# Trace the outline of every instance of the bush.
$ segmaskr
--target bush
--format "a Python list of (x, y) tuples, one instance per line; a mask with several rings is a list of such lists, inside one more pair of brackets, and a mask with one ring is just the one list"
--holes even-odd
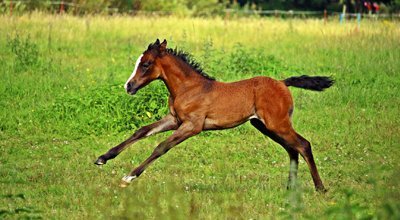
[(39, 55), (39, 51), (37, 45), (33, 42), (31, 42), (29, 34), (26, 38), (22, 38), (17, 34), (16, 36), (11, 38), (9, 37), (7, 41), (7, 45), (10, 50), (14, 55), (14, 68), (17, 70), (22, 71), (37, 64), (38, 62)]
[(167, 90), (161, 82), (156, 82), (144, 88), (133, 96), (127, 95), (122, 85), (106, 85), (100, 86), (90, 89), (83, 93), (68, 94), (58, 97), (51, 107), (47, 109), (41, 114), (46, 116), (41, 120), (45, 121), (49, 118), (55, 119), (71, 129), (82, 134), (92, 134), (101, 133), (106, 131), (119, 132), (126, 130), (134, 130), (144, 125), (160, 119), (167, 114), (168, 110)]

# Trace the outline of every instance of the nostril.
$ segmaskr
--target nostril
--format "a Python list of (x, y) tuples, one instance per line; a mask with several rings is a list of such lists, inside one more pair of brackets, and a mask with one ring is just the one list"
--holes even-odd
[(132, 86), (132, 83), (130, 81), (127, 85), (127, 90), (130, 90)]

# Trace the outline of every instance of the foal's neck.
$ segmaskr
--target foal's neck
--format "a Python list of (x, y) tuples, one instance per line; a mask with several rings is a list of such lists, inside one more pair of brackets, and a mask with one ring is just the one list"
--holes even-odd
[(205, 84), (209, 85), (212, 81), (204, 77), (195, 71), (190, 65), (176, 57), (170, 55), (163, 59), (162, 65), (164, 70), (164, 74), (161, 77), (169, 91), (169, 92), (173, 98), (179, 95), (200, 87), (204, 87)]

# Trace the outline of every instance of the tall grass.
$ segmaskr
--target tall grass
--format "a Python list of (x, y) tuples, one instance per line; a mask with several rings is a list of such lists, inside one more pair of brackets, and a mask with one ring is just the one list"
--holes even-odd
[[(400, 218), (398, 170), (400, 121), (398, 117), (400, 72), (400, 24), (389, 21), (364, 21), (358, 30), (355, 23), (324, 22), (320, 20), (243, 19), (154, 17), (90, 16), (83, 17), (57, 16), (33, 13), (16, 17), (0, 17), (0, 161), (0, 216), (7, 218), (171, 218), (204, 218), (209, 219), (232, 218), (244, 219), (255, 218), (324, 218), (339, 219)], [(137, 128), (160, 118), (167, 112), (167, 91), (161, 82), (156, 82), (143, 89), (135, 96), (126, 95), (122, 86), (131, 73), (136, 58), (156, 38), (167, 39), (169, 47), (182, 49), (191, 53), (202, 65), (207, 73), (222, 81), (231, 81), (262, 75), (281, 79), (295, 75), (332, 75), (336, 80), (335, 86), (322, 94), (292, 88), (296, 107), (293, 120), (295, 128), (312, 143), (318, 167), (329, 192), (323, 195), (314, 192), (310, 175), (305, 163), (301, 159), (297, 191), (286, 191), (286, 183), (289, 167), (287, 155), (283, 149), (260, 134), (248, 124), (232, 130), (204, 133), (183, 143), (154, 163), (138, 181), (123, 191), (116, 186), (120, 178), (145, 158), (159, 142), (166, 138), (170, 133), (163, 134), (143, 140), (100, 169), (91, 164), (94, 159), (109, 148), (121, 141)]]

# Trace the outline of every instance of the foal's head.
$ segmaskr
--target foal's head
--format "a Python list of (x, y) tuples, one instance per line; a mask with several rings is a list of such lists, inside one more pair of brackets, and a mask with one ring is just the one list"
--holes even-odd
[(136, 62), (135, 67), (132, 74), (126, 82), (124, 87), (129, 94), (133, 95), (141, 88), (145, 86), (154, 80), (159, 78), (163, 72), (162, 68), (159, 62), (159, 58), (165, 54), (166, 52), (167, 41), (165, 39), (161, 44), (158, 38), (154, 43), (149, 45), (148, 49), (142, 54), (138, 58)]

